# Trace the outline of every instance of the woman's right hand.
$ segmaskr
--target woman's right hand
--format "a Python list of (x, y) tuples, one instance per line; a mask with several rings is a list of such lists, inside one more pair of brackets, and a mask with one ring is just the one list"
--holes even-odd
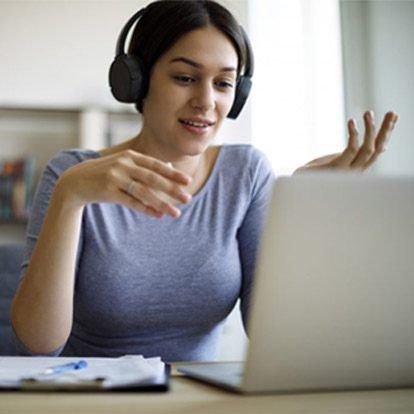
[[(162, 218), (165, 214), (176, 219), (181, 215), (180, 210), (173, 205), (187, 203), (191, 200), (191, 195), (185, 188), (191, 181), (191, 177), (173, 168), (168, 164), (130, 149), (118, 153), (82, 162), (65, 171), (58, 180), (55, 190), (62, 194), (66, 201), (71, 202), (76, 206), (82, 206), (93, 203), (106, 202), (120, 204), (153, 217)], [(135, 182), (130, 188), (130, 183)]]

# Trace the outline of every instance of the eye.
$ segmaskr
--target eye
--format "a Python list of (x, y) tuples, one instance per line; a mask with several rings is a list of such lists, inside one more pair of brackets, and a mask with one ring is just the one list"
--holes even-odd
[(189, 76), (183, 75), (176, 75), (178, 76), (174, 76), (174, 80), (175, 78), (179, 83), (186, 84), (194, 83), (195, 79)]
[(234, 87), (232, 82), (226, 81), (218, 81), (214, 83), (217, 84), (215, 85), (222, 89), (230, 89)]

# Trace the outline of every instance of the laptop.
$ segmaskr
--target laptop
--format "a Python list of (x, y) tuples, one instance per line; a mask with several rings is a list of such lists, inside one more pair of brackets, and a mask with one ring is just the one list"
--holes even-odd
[(256, 269), (248, 326), (249, 344), (246, 361), (240, 364), (232, 363), (198, 364), (178, 367), (179, 371), (190, 377), (241, 393), (276, 393), (414, 387), (414, 178), (365, 176), (352, 173), (313, 174), (279, 178), (275, 182), (263, 231)]

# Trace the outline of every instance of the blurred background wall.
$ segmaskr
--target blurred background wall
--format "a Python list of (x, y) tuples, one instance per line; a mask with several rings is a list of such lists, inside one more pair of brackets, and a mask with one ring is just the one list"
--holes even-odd
[[(378, 123), (385, 112), (391, 109), (402, 115), (388, 151), (374, 168), (374, 172), (414, 174), (413, 124), (414, 120), (414, 24), (414, 1), (383, 1), (295, 0), (223, 0), (249, 32), (256, 52), (256, 73), (253, 93), (248, 106), (237, 122), (228, 121), (217, 140), (229, 142), (252, 142), (264, 149), (273, 160), (275, 169), (287, 174), (312, 157), (343, 149), (346, 137), (345, 122), (350, 117), (356, 118), (361, 128), (363, 110), (374, 109)], [(0, 108), (72, 109), (93, 112), (134, 112), (129, 106), (115, 102), (107, 88), (107, 71), (114, 54), (116, 39), (121, 28), (130, 15), (149, 2), (144, 0), (128, 1), (59, 0), (25, 1), (2, 0), (0, 4)], [(99, 147), (107, 143), (98, 139), (81, 137), (80, 144)], [(101, 125), (96, 127), (95, 135), (110, 132), (101, 116)], [(273, 149), (265, 144), (271, 140), (285, 143)], [(3, 144), (3, 154), (20, 152)], [(127, 128), (120, 138), (112, 133), (112, 140), (120, 140), (131, 131)], [(5, 141), (4, 129), (0, 124), (0, 140)], [(100, 122), (98, 115), (91, 124)], [(56, 145), (50, 144), (50, 150), (56, 150)]]

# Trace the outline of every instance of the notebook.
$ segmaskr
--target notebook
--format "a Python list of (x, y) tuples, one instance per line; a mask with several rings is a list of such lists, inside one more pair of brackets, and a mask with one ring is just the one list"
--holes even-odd
[(250, 341), (246, 361), (242, 364), (221, 364), (180, 366), (179, 370), (190, 377), (242, 393), (281, 392), (296, 392), (405, 387), (414, 387), (414, 178), (363, 176), (359, 174), (312, 174), (276, 179), (264, 228), (257, 262), (248, 327)]

